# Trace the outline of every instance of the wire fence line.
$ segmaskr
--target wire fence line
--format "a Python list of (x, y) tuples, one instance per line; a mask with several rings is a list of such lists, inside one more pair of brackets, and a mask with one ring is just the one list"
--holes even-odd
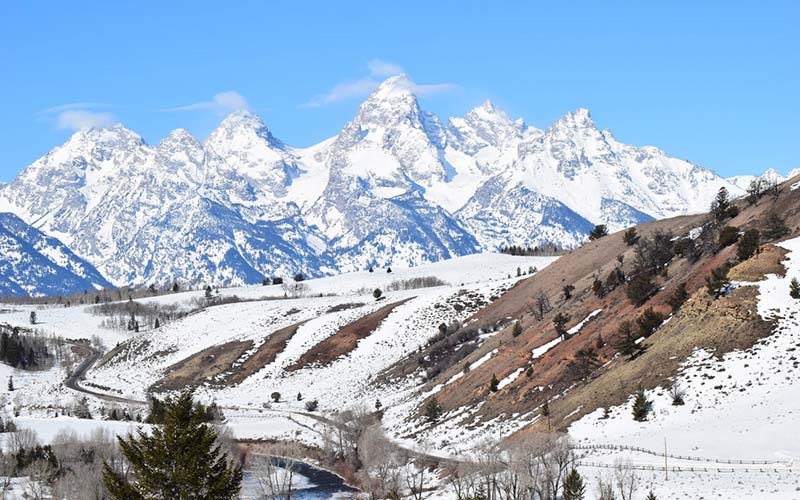
[[(745, 465), (778, 465), (789, 466), (793, 462), (787, 461), (783, 461), (726, 459), (700, 457), (696, 456), (680, 455), (671, 454), (667, 453), (665, 457), (669, 458), (682, 460), (734, 465), (732, 464)], [(592, 445), (575, 445), (574, 449), (590, 450), (634, 451), (660, 457), (664, 457), (665, 453), (634, 446), (606, 444), (596, 444)]]
[[(793, 473), (800, 473), (800, 469), (794, 468), (755, 467), (739, 468), (701, 467), (689, 467), (669, 466), (666, 471), (675, 473), (686, 472), (715, 473), (784, 473), (788, 472)], [(614, 464), (577, 460), (576, 465), (584, 467), (591, 467), (613, 469), (618, 466)], [(644, 465), (626, 464), (625, 466), (635, 470), (650, 471), (664, 471), (665, 467), (654, 465)]]

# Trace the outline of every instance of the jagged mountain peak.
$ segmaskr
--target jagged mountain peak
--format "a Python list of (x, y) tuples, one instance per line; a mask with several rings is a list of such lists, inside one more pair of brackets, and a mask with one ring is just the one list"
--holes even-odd
[(75, 132), (64, 144), (61, 148), (72, 149), (84, 149), (98, 147), (129, 147), (142, 146), (146, 145), (144, 139), (138, 134), (120, 124), (116, 124), (108, 127), (90, 127), (81, 129)]
[(274, 137), (265, 123), (258, 115), (246, 110), (238, 110), (225, 117), (220, 124), (209, 136), (205, 142), (215, 149), (229, 149), (238, 145), (241, 146), (250, 143), (264, 141), (272, 148), (279, 149), (285, 149), (284, 143)]
[(181, 145), (196, 148), (201, 148), (202, 146), (200, 142), (189, 132), (185, 129), (179, 128), (172, 131), (159, 143), (158, 147), (161, 148), (169, 147), (175, 145)]
[(577, 110), (568, 112), (548, 128), (548, 132), (565, 130), (597, 130), (590, 112), (587, 108), (578, 108)]

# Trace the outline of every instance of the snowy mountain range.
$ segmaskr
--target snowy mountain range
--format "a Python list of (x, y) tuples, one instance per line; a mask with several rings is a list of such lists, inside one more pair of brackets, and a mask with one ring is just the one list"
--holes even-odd
[(0, 295), (56, 295), (87, 291), (111, 285), (92, 265), (78, 257), (54, 237), (49, 237), (10, 213), (0, 213)]
[(567, 114), (544, 131), (512, 119), (489, 102), (443, 124), (437, 116), (421, 109), (409, 79), (402, 74), (384, 81), (335, 137), (308, 148), (293, 148), (275, 137), (258, 117), (248, 112), (232, 113), (202, 142), (179, 128), (154, 147), (123, 126), (83, 130), (26, 168), (10, 184), (0, 187), (0, 210), (12, 212), (36, 228), (62, 242), (115, 284), (140, 284), (181, 279), (195, 283), (236, 284), (258, 282), (265, 276), (301, 273), (316, 275), (388, 265), (413, 265), (510, 245), (533, 245), (549, 242), (571, 247), (580, 244), (594, 224), (605, 223), (613, 230), (643, 221), (705, 210), (721, 185), (737, 196), (747, 181), (732, 182), (687, 161), (672, 158), (655, 147), (633, 147), (616, 141), (608, 130), (598, 131), (586, 109)]

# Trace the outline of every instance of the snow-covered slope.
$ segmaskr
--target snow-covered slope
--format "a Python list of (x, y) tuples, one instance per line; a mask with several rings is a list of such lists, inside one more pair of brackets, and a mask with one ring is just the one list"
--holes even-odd
[(333, 138), (301, 150), (280, 141), (258, 117), (248, 112), (234, 112), (202, 143), (180, 128), (153, 147), (122, 126), (83, 130), (21, 172), (8, 186), (0, 186), (0, 209), (18, 214), (24, 221), (61, 240), (116, 284), (164, 282), (175, 278), (198, 283), (235, 284), (258, 282), (265, 276), (301, 273), (319, 275), (383, 265), (412, 265), (495, 249), (508, 244), (533, 245), (548, 242), (571, 247), (580, 243), (594, 224), (605, 223), (615, 230), (645, 220), (704, 210), (719, 187), (726, 186), (734, 196), (743, 192), (739, 182), (730, 182), (696, 165), (669, 157), (657, 148), (628, 146), (615, 140), (609, 132), (597, 130), (586, 109), (567, 114), (544, 132), (515, 120), (489, 102), (443, 124), (437, 116), (421, 108), (409, 77), (401, 75), (387, 79), (359, 108), (354, 118)]
[(110, 285), (93, 266), (76, 256), (59, 241), (28, 225), (16, 216), (9, 213), (0, 213), (0, 295), (50, 295), (67, 294), (89, 290)]

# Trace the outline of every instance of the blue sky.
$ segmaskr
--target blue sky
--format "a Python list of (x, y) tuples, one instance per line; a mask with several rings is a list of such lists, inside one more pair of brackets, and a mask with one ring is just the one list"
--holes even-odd
[(174, 128), (183, 127), (203, 139), (230, 108), (246, 105), (262, 117), (276, 136), (295, 146), (309, 145), (333, 135), (352, 116), (371, 85), (399, 66), (428, 91), (420, 103), (444, 118), (461, 114), (489, 98), (513, 116), (543, 128), (571, 109), (588, 107), (599, 127), (611, 129), (619, 140), (637, 145), (651, 144), (725, 175), (757, 172), (772, 167), (784, 172), (800, 165), (797, 144), (800, 133), (800, 32), (796, 25), (800, 12), (797, 2), (448, 2), (199, 2), (51, 2), (3, 2), (0, 6), (0, 97), (2, 101), (0, 180), (7, 181), (33, 160), (65, 141), (75, 127), (89, 123), (121, 122), (155, 144)]

